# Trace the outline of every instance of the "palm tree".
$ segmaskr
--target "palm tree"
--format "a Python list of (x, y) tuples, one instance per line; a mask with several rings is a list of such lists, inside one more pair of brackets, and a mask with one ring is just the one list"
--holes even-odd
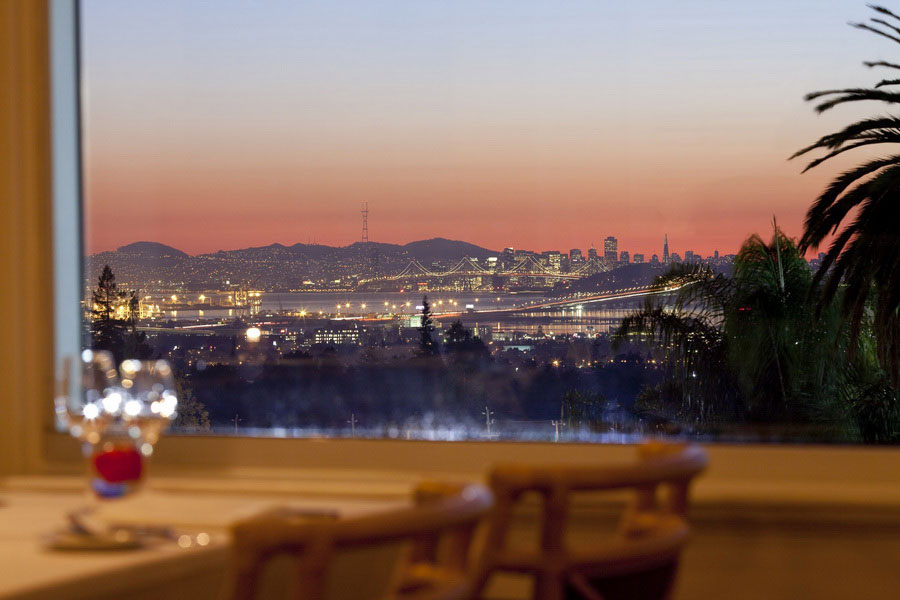
[(821, 306), (817, 319), (813, 298), (819, 296), (812, 272), (796, 244), (774, 224), (773, 240), (767, 243), (755, 234), (745, 241), (734, 262), (732, 294), (723, 326), (729, 349), (729, 363), (738, 380), (749, 414), (754, 420), (779, 423), (838, 420), (840, 411), (834, 392), (840, 381), (840, 346), (836, 343), (838, 326), (832, 304)]
[(671, 308), (651, 300), (646, 307), (625, 319), (615, 335), (620, 341), (634, 335), (648, 338), (664, 351), (670, 377), (664, 387), (671, 400), (671, 391), (677, 390), (678, 412), (698, 422), (734, 422), (745, 418), (755, 422), (786, 424), (810, 423), (846, 425), (847, 415), (840, 403), (838, 390), (843, 382), (836, 324), (831, 307), (824, 307), (816, 320), (812, 298), (813, 276), (797, 245), (776, 227), (770, 244), (755, 235), (746, 240), (735, 260), (732, 278), (714, 273), (706, 265), (676, 265), (656, 282), (656, 287), (675, 290)]
[(670, 379), (665, 391), (675, 395), (675, 411), (690, 420), (703, 423), (719, 420), (732, 420), (744, 412), (735, 379), (729, 367), (727, 341), (721, 327), (732, 293), (732, 281), (720, 274), (714, 274), (707, 265), (675, 263), (668, 272), (657, 279), (654, 285), (657, 289), (674, 289), (673, 307), (665, 307), (650, 297), (645, 307), (625, 318), (615, 334), (616, 343), (635, 337), (651, 342), (662, 350)]
[[(841, 311), (848, 323), (852, 352), (856, 348), (861, 327), (870, 311), (877, 344), (877, 359), (895, 385), (900, 382), (900, 227), (900, 152), (872, 159), (835, 177), (808, 210), (799, 250), (816, 249), (830, 236), (834, 236), (815, 279), (825, 282), (819, 308), (831, 303), (842, 286)], [(841, 130), (825, 136), (794, 154), (792, 159), (821, 149), (825, 154), (808, 163), (804, 172), (848, 151), (880, 144), (900, 144), (900, 117), (886, 114), (855, 122)], [(822, 113), (842, 104), (863, 101), (877, 101), (891, 107), (900, 103), (899, 78), (882, 79), (874, 87), (825, 90), (806, 95), (806, 100), (818, 102), (815, 112)], [(870, 6), (877, 14), (867, 23), (851, 23), (854, 27), (874, 33), (900, 44), (900, 17), (882, 6)], [(867, 67), (900, 71), (900, 64), (884, 61), (864, 62)]]

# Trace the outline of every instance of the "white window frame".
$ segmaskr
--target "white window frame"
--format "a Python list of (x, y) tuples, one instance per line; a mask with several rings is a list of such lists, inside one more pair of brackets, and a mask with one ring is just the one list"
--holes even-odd
[[(203, 474), (231, 478), (268, 476), (275, 480), (289, 478), (302, 471), (380, 472), (400, 474), (412, 478), (442, 476), (478, 478), (493, 464), (500, 462), (594, 462), (625, 460), (633, 456), (633, 449), (627, 445), (527, 442), (442, 442), (342, 439), (295, 439), (168, 435), (159, 442), (153, 468), (169, 474)], [(782, 503), (836, 507), (855, 505), (900, 507), (900, 447), (728, 444), (707, 444), (712, 466), (699, 485), (700, 497), (717, 504)], [(56, 355), (77, 357), (80, 349), (81, 239), (78, 73), (77, 56), (77, 0), (51, 0), (51, 27), (53, 210), (53, 253), (55, 272), (55, 333)], [(74, 439), (54, 430), (49, 403), (42, 430), (44, 454), (37, 462), (39, 472), (77, 472), (81, 467), (81, 454)]]

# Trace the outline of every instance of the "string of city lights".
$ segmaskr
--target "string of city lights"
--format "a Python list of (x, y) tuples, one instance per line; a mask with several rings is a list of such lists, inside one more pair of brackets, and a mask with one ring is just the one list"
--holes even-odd
[(480, 276), (526, 276), (562, 279), (578, 279), (594, 272), (608, 271), (609, 267), (599, 262), (595, 265), (587, 262), (576, 270), (566, 273), (562, 273), (551, 270), (537, 262), (533, 256), (528, 256), (521, 259), (509, 269), (504, 271), (493, 271), (480, 266), (470, 257), (461, 258), (453, 267), (445, 271), (431, 271), (416, 259), (411, 260), (398, 274), (359, 279), (360, 284), (382, 281), (389, 281), (415, 277)]

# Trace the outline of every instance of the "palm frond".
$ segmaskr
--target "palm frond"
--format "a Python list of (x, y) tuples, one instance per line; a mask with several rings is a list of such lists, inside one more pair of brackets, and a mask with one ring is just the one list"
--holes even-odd
[(852, 22), (848, 24), (856, 28), (869, 31), (898, 43), (900, 43), (900, 38), (898, 38), (869, 25), (865, 23), (856, 23)]
[(844, 145), (808, 163), (802, 172), (804, 173), (837, 156), (844, 153), (861, 147), (879, 144), (890, 143), (900, 143), (900, 131), (892, 131), (888, 133), (877, 133), (860, 138), (860, 141), (852, 144)]
[(680, 311), (692, 310), (703, 314), (712, 319), (720, 318), (727, 302), (731, 281), (723, 275), (714, 273), (710, 267), (702, 263), (675, 263), (670, 266), (667, 272), (655, 279), (653, 289), (660, 290), (677, 286), (673, 305)]
[(863, 65), (870, 68), (877, 67), (882, 67), (896, 69), (900, 69), (900, 64), (897, 64), (884, 61), (864, 61)]
[(889, 115), (859, 121), (852, 124), (839, 131), (822, 137), (814, 143), (794, 153), (789, 159), (796, 158), (816, 149), (836, 149), (848, 141), (858, 139), (861, 135), (884, 130), (889, 131), (900, 131), (900, 118)]
[(900, 34), (900, 29), (893, 25), (881, 19), (876, 18), (872, 18), (871, 21), (875, 23), (879, 24), (893, 31), (898, 34)]
[(829, 209), (840, 196), (849, 188), (861, 180), (883, 169), (900, 164), (900, 154), (884, 158), (875, 159), (847, 171), (835, 178), (826, 189), (814, 202), (808, 211), (805, 222), (805, 232), (800, 244), (801, 248), (805, 250), (810, 247), (816, 247), (823, 237), (828, 234), (822, 234), (823, 225)]
[(893, 104), (900, 103), (900, 93), (864, 88), (851, 88), (842, 90), (829, 90), (811, 93), (806, 96), (806, 100), (810, 101), (827, 96), (839, 95), (839, 97), (832, 99), (815, 106), (814, 110), (818, 113), (823, 113), (839, 105), (850, 102), (871, 101), (878, 101)]
[(854, 208), (862, 204), (869, 196), (881, 194), (883, 190), (893, 185), (900, 177), (900, 165), (891, 165), (874, 176), (859, 183), (841, 195), (840, 193), (830, 200), (827, 206), (818, 207), (814, 205), (807, 214), (805, 225), (805, 230), (800, 242), (800, 248), (804, 251), (810, 248), (816, 249), (823, 239), (829, 235), (836, 233), (844, 219)]
[(888, 9), (882, 6), (873, 4), (867, 4), (867, 7), (877, 12), (891, 17), (900, 21), (900, 17), (899, 17), (894, 13)]

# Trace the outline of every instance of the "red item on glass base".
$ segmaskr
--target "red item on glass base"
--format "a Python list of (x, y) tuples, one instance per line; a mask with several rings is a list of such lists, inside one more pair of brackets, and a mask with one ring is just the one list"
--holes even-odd
[(94, 453), (92, 460), (94, 468), (98, 475), (108, 482), (115, 483), (134, 481), (141, 479), (143, 468), (143, 458), (137, 450), (131, 447), (117, 447), (110, 450), (100, 450)]

